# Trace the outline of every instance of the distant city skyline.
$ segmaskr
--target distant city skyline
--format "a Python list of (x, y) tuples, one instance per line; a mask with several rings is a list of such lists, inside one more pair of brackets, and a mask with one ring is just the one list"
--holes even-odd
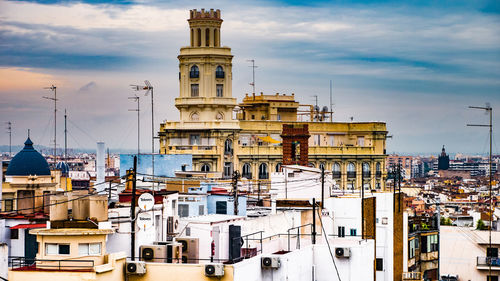
[[(494, 139), (493, 154), (499, 154), (500, 120), (500, 5), (497, 1), (427, 1), (411, 2), (389, 1), (289, 1), (198, 1), (195, 6), (183, 2), (113, 1), (97, 4), (93, 1), (0, 1), (0, 102), (1, 122), (0, 145), (8, 145), (9, 141), (5, 122), (12, 121), (12, 145), (22, 145), (30, 128), (34, 143), (52, 147), (53, 125), (53, 103), (41, 98), (52, 94), (43, 88), (55, 84), (58, 88), (58, 148), (64, 148), (64, 109), (68, 110), (68, 142), (70, 148), (91, 149), (102, 139), (110, 149), (134, 149), (137, 144), (136, 114), (129, 112), (136, 105), (126, 98), (137, 94), (128, 86), (149, 80), (155, 88), (155, 132), (163, 120), (179, 120), (178, 112), (173, 101), (178, 95), (178, 49), (189, 44), (188, 13), (192, 8), (221, 9), (223, 21), (221, 38), (223, 45), (231, 47), (233, 54), (233, 94), (239, 101), (253, 89), (250, 85), (252, 74), (247, 60), (256, 59), (256, 92), (272, 93), (294, 94), (301, 103), (314, 104), (313, 95), (319, 95), (319, 105), (329, 105), (329, 81), (333, 80), (334, 119), (338, 121), (385, 121), (392, 138), (387, 140), (387, 153), (438, 155), (444, 143), (447, 153), (483, 154), (488, 151), (488, 133), (486, 129), (465, 127), (467, 123), (487, 123), (487, 116), (479, 111), (467, 109), (469, 105), (483, 105), (489, 101), (493, 107)], [(150, 153), (150, 98), (138, 93), (141, 97), (141, 151)]]

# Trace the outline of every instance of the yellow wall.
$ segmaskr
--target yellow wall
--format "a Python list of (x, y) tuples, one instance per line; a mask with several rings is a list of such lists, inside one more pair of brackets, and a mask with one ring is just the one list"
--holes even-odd
[(128, 281), (156, 281), (168, 277), (168, 278), (164, 280), (175, 281), (202, 280), (213, 280), (228, 281), (234, 279), (233, 274), (233, 267), (230, 265), (224, 265), (224, 276), (220, 278), (213, 277), (209, 277), (205, 276), (204, 271), (204, 264), (177, 264), (151, 263), (147, 263), (146, 268), (146, 274), (141, 276), (139, 275), (129, 275)]

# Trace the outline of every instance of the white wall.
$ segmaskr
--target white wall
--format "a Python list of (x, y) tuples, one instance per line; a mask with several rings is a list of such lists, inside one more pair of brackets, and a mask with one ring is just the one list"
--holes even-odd
[[(286, 198), (293, 199), (315, 198), (319, 200), (321, 199), (321, 179), (320, 181), (321, 174), (309, 171), (305, 171), (297, 172), (297, 169), (287, 168), (283, 167), (283, 172), (271, 173), (270, 180), (271, 178), (271, 191), (277, 193), (277, 198), (282, 199)], [(330, 195), (330, 190), (333, 183), (331, 174), (329, 171), (325, 171), (324, 195), (327, 199)], [(293, 173), (295, 177), (288, 177), (289, 173)]]
[(5, 243), (0, 243), (0, 277), (7, 279), (8, 277), (8, 245)]
[[(393, 193), (375, 193), (376, 201), (376, 217), (378, 221), (376, 224), (376, 258), (383, 258), (383, 271), (376, 271), (376, 281), (393, 281), (393, 268), (394, 263), (393, 258), (393, 250), (394, 246), (393, 241), (393, 226), (394, 222), (393, 211)], [(387, 224), (383, 224), (384, 218), (387, 218)]]

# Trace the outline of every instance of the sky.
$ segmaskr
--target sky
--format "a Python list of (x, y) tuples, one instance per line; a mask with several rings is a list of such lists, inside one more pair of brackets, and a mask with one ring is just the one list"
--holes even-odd
[[(256, 92), (294, 94), (299, 102), (312, 105), (317, 94), (320, 107), (330, 104), (329, 84), (333, 82), (334, 120), (339, 121), (386, 121), (388, 132), (387, 151), (403, 154), (438, 154), (444, 144), (449, 153), (486, 153), (488, 149), (488, 129), (467, 127), (468, 123), (486, 124), (489, 117), (479, 110), (467, 109), (471, 105), (484, 106), (488, 101), (493, 108), (494, 140), (493, 153), (500, 153), (500, 112), (500, 40), (500, 1), (300, 1), (296, 0), (200, 1), (0, 1), (0, 122), (0, 145), (9, 142), (5, 122), (12, 122), (12, 144), (23, 144), (29, 128), (35, 144), (50, 146), (53, 139), (53, 102), (44, 98), (54, 96), (46, 87), (56, 84), (58, 103), (57, 130), (58, 146), (63, 147), (64, 109), (68, 112), (68, 146), (75, 148), (94, 148), (96, 141), (104, 141), (108, 147), (115, 149), (134, 149), (137, 145), (137, 113), (132, 111), (137, 105), (127, 98), (136, 94), (129, 85), (149, 80), (155, 88), (155, 132), (163, 120), (179, 120), (179, 114), (173, 103), (179, 93), (177, 56), (181, 47), (189, 44), (188, 18), (190, 9), (213, 8), (221, 10), (223, 21), (221, 35), (222, 45), (231, 47), (233, 55), (233, 95), (239, 101), (251, 90), (252, 70), (248, 61), (253, 58), (256, 63)], [(150, 97), (140, 93), (141, 150), (151, 151), (151, 112)]]

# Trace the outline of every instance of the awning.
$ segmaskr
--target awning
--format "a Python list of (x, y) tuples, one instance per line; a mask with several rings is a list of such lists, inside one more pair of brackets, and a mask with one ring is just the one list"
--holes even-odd
[(42, 223), (44, 224), (19, 224), (15, 226), (10, 227), (10, 229), (27, 229), (42, 228), (46, 228), (46, 223)]
[(261, 137), (259, 136), (258, 138), (266, 142), (277, 144), (282, 143), (279, 141), (275, 140), (269, 136)]

